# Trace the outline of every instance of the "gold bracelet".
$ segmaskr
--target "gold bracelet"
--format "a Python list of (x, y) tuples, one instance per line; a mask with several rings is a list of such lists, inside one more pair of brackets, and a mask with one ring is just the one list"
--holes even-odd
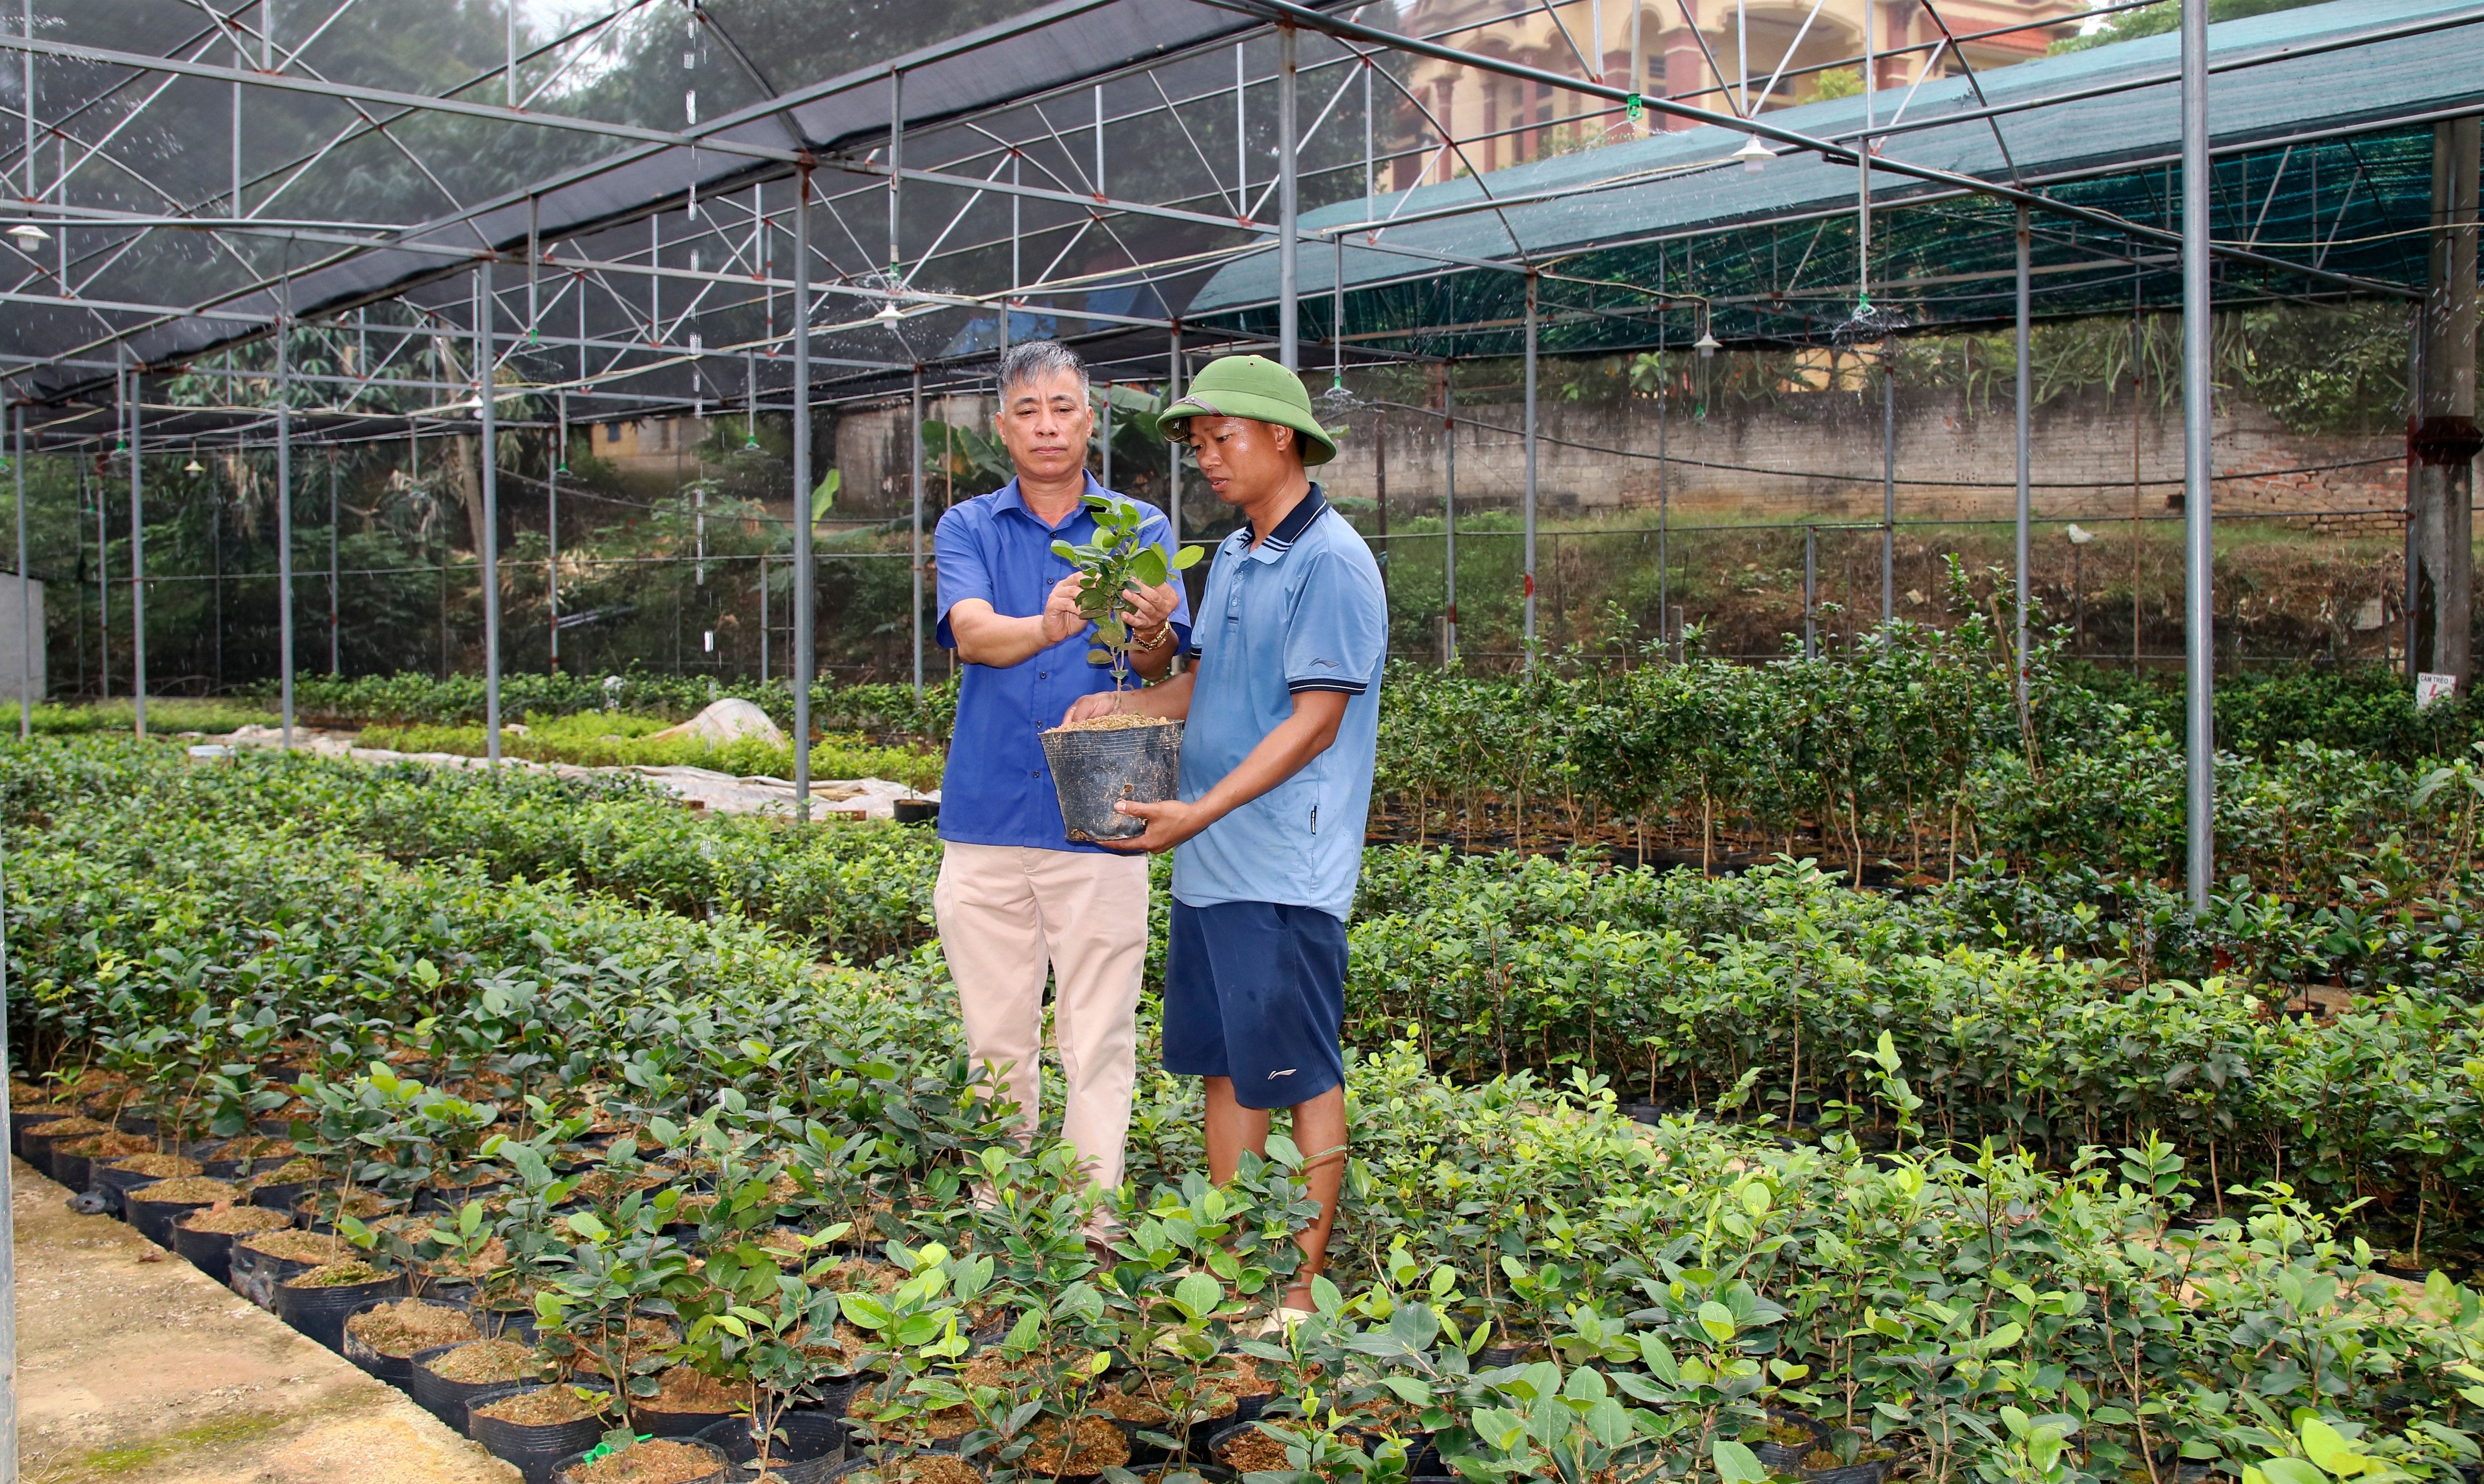
[(1133, 646), (1141, 652), (1151, 653), (1163, 647), (1171, 637), (1171, 626), (1169, 620), (1159, 624), (1151, 636), (1140, 635)]

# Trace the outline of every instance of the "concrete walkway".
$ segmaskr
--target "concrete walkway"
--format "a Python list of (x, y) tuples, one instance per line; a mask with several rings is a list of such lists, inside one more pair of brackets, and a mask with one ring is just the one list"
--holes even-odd
[(402, 1392), (367, 1375), (109, 1217), (70, 1215), (65, 1188), (13, 1159), (19, 1368), (20, 1472), (29, 1484), (518, 1484), (518, 1471), (446, 1428)]

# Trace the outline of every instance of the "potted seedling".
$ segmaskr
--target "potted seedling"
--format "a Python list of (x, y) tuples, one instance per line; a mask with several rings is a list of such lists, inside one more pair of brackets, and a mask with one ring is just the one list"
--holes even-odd
[[(1068, 838), (1079, 841), (1129, 838), (1145, 833), (1146, 822), (1115, 811), (1118, 801), (1159, 802), (1173, 797), (1177, 786), (1182, 722), (1118, 712), (1045, 731), (1042, 740)], [(1204, 549), (1191, 545), (1173, 554), (1141, 537), (1147, 510), (1133, 500), (1093, 493), (1085, 500), (1094, 513), (1095, 535), (1087, 543), (1055, 542), (1051, 550), (1086, 580), (1078, 600), (1079, 612), (1094, 624), (1095, 641), (1088, 662), (1109, 664), (1118, 692), (1130, 683), (1130, 653), (1137, 640), (1121, 614), (1124, 596), (1135, 588), (1159, 586), (1202, 558)]]

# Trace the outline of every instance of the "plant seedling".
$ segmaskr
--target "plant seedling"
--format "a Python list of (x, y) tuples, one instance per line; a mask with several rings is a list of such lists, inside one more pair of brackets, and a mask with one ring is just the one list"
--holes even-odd
[(1089, 494), (1084, 500), (1094, 513), (1094, 539), (1079, 544), (1057, 541), (1051, 546), (1054, 554), (1068, 562), (1087, 580), (1078, 599), (1079, 611), (1095, 627), (1096, 645), (1088, 656), (1090, 663), (1110, 663), (1118, 690), (1128, 684), (1128, 655), (1135, 639), (1121, 614), (1121, 598), (1133, 588), (1162, 586), (1172, 574), (1189, 569), (1204, 556), (1204, 549), (1193, 544), (1169, 556), (1162, 547), (1143, 540), (1141, 533), (1148, 511), (1136, 502), (1117, 496)]

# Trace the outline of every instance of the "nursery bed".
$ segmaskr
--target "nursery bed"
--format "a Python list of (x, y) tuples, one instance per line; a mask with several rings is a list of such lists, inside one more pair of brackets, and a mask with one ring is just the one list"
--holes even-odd
[(517, 1471), (439, 1424), (398, 1390), (376, 1381), (107, 1216), (71, 1216), (64, 1204), (69, 1193), (21, 1161), (14, 1161), (21, 1466), (29, 1478), (52, 1481), (109, 1479), (136, 1484), (248, 1479), (256, 1484), (328, 1484), (342, 1478), (386, 1478), (392, 1484), (515, 1484)]

